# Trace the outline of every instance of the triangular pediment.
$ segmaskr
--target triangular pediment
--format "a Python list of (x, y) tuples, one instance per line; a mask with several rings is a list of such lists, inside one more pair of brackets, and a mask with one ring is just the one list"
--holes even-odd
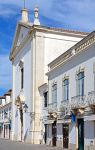
[(15, 48), (16, 50), (16, 46), (17, 48), (23, 40), (27, 35), (31, 26), (29, 24), (25, 24), (21, 22), (20, 21), (17, 25), (15, 34), (12, 46), (11, 51), (11, 55)]

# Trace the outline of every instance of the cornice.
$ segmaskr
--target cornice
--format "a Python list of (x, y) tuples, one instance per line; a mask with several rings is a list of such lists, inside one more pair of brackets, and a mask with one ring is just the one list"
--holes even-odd
[[(21, 22), (18, 22), (15, 33), (12, 46), (9, 58), (12, 62), (14, 59), (15, 58), (11, 55), (14, 53), (15, 49), (17, 49), (17, 45), (16, 44), (17, 38), (19, 34), (21, 26), (26, 28), (29, 29), (30, 32), (30, 28), (33, 26), (29, 23), (24, 23), (20, 21)], [(26, 34), (26, 36), (20, 44), (23, 43), (24, 39), (28, 36)]]
[(64, 28), (55, 28), (43, 26), (33, 26), (34, 29), (40, 32), (50, 33), (64, 35), (65, 37), (65, 35), (79, 37), (84, 37), (88, 35), (90, 33), (77, 31), (62, 29)]
[(70, 79), (69, 78), (69, 76), (65, 74), (63, 78), (62, 77), (62, 81)]
[[(95, 43), (95, 31), (94, 31), (91, 33), (86, 37), (72, 47), (68, 50), (53, 61), (48, 65), (49, 69), (49, 73), (48, 71), (47, 75), (52, 71), (62, 65), (68, 61), (73, 57), (77, 55), (81, 52), (83, 51), (94, 43)], [(74, 50), (74, 54), (73, 52)]]
[[(67, 30), (60, 28), (61, 29), (57, 28), (54, 28), (43, 26), (32, 25), (28, 23), (29, 24), (24, 24), (21, 22), (20, 21), (17, 25), (17, 26), (13, 42), (11, 51), (10, 56), (11, 57), (9, 57), (11, 61), (13, 61), (15, 56), (16, 56), (16, 55), (20, 50), (25, 45), (31, 34), (32, 33), (37, 31), (45, 33), (59, 34), (62, 35), (66, 36), (65, 35), (77, 37), (86, 37), (84, 36), (88, 35), (88, 33), (77, 31)], [(21, 26), (23, 26), (29, 29), (29, 32), (28, 33), (22, 41), (18, 47), (17, 46), (15, 42), (16, 42), (16, 38), (19, 33)]]

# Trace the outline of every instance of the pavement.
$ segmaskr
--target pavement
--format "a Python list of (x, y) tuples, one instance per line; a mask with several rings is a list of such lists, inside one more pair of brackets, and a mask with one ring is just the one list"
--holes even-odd
[(0, 139), (0, 150), (64, 150), (62, 148), (52, 147), (51, 147), (44, 145), (34, 145), (25, 143), (12, 141), (3, 139)]

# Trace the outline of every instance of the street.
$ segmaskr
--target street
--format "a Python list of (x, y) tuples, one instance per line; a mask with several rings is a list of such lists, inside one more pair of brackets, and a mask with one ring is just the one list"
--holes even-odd
[(43, 145), (33, 145), (20, 142), (10, 141), (11, 140), (0, 139), (0, 150), (64, 150), (61, 148), (55, 148)]

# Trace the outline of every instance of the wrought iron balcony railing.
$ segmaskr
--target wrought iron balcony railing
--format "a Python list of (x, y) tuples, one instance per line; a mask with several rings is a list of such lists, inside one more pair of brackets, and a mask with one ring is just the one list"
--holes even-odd
[(72, 97), (71, 99), (70, 106), (71, 104), (71, 109), (74, 109), (85, 108), (86, 100), (86, 96), (74, 96), (76, 97)]
[(91, 91), (93, 92), (90, 92), (89, 91), (87, 100), (88, 106), (95, 106), (95, 91)]
[(65, 108), (69, 107), (69, 100), (65, 100), (61, 101), (60, 109), (61, 111), (65, 111)]
[(65, 115), (70, 114), (71, 110), (69, 100), (63, 100), (62, 102), (61, 100), (60, 111), (65, 113), (63, 114)]
[(57, 112), (57, 102), (52, 103), (48, 104), (48, 112), (50, 113)]

